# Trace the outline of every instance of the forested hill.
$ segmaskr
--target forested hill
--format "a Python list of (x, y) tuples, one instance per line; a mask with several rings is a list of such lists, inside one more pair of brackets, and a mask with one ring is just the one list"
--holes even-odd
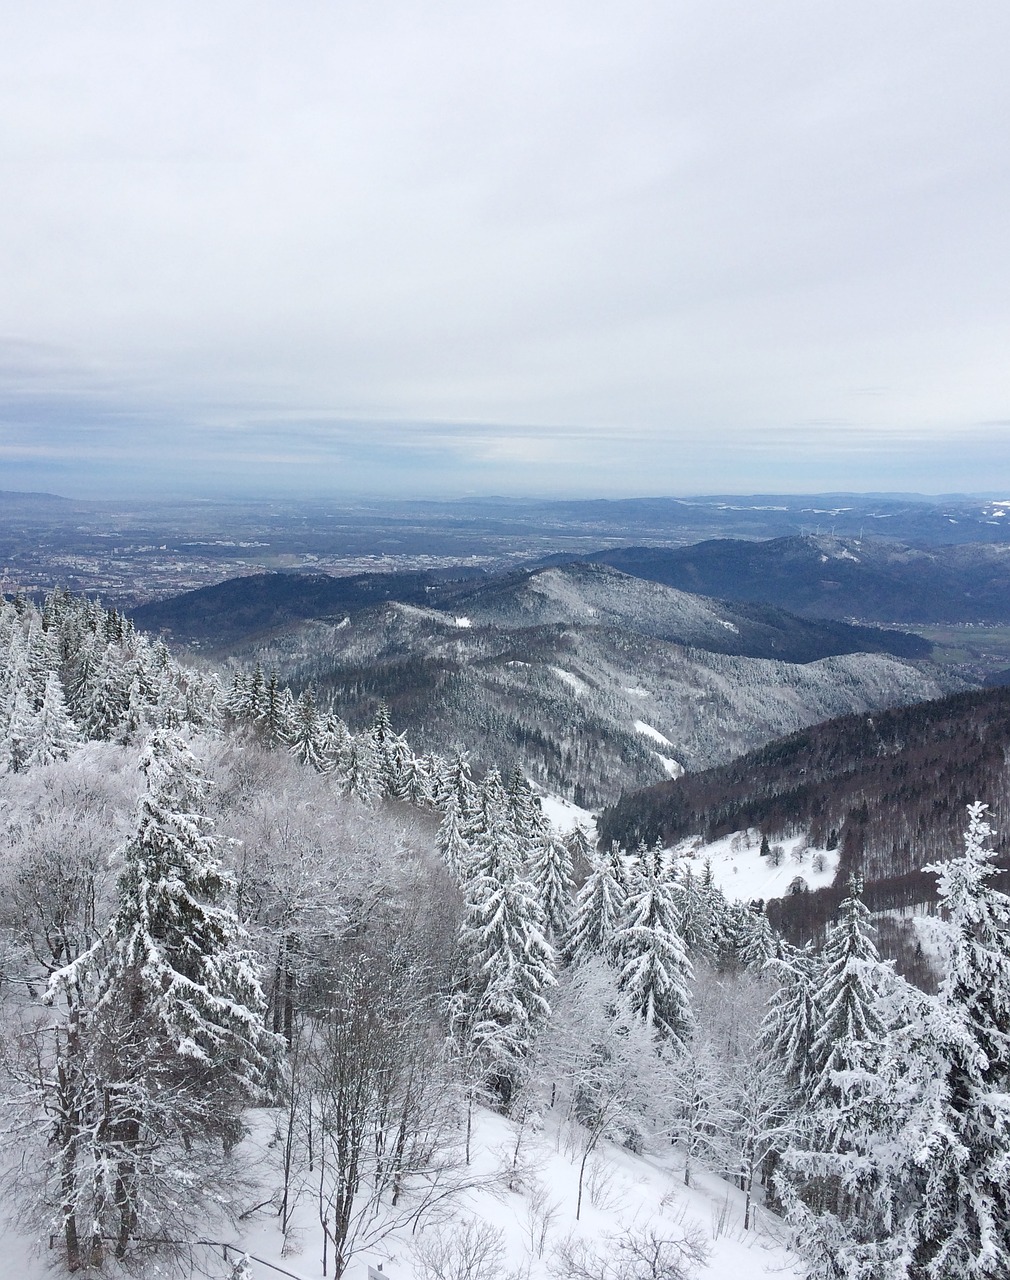
[(323, 574), (269, 572), (239, 577), (163, 600), (151, 602), (131, 610), (135, 626), (149, 632), (168, 634), (175, 642), (219, 650), (304, 620), (365, 608), (390, 599), (413, 604), (425, 604), (434, 578), (425, 572), (364, 574), (340, 577)]
[(789, 735), (724, 765), (627, 795), (603, 813), (600, 822), (601, 839), (633, 847), (640, 841), (672, 844), (686, 836), (700, 834), (709, 839), (747, 828), (757, 828), (770, 838), (803, 830), (809, 834), (811, 845), (840, 845), (839, 879), (857, 869), (871, 882), (888, 883), (888, 890), (877, 894), (879, 905), (928, 900), (934, 878), (918, 876), (924, 864), (957, 850), (967, 803), (978, 799), (990, 804), (1002, 857), (1010, 850), (1010, 779), (1006, 764), (1010, 743), (1010, 688), (965, 693), (867, 715), (848, 715)]
[(929, 623), (993, 623), (1010, 621), (1010, 549), (1001, 544), (972, 544), (919, 548), (879, 537), (841, 538), (825, 535), (805, 535), (757, 541), (722, 538), (678, 548), (636, 546), (601, 550), (581, 558), (678, 589), (736, 601), (767, 602), (808, 617), (861, 620), (914, 626)]
[(833, 656), (863, 652), (891, 654), (906, 659), (928, 659), (932, 646), (923, 638), (901, 632), (855, 626), (840, 621), (811, 621), (769, 605), (728, 603), (677, 590), (600, 565), (575, 564), (532, 571), (515, 571), (485, 578), (464, 567), (442, 572), (378, 573), (334, 577), (323, 574), (268, 573), (241, 577), (132, 610), (133, 622), (144, 631), (164, 633), (170, 640), (224, 653), (240, 644), (262, 640), (304, 620), (350, 617), (387, 602), (426, 607), (452, 616), (465, 615), (476, 625), (522, 627), (575, 623), (618, 628), (717, 653), (807, 663)]

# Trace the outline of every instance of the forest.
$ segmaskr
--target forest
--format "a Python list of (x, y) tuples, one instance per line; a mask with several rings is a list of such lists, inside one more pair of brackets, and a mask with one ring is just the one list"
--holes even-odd
[[(941, 966), (930, 991), (916, 987), (880, 958), (856, 866), (821, 947), (787, 942), (762, 908), (728, 900), (710, 877), (659, 840), (596, 843), (582, 826), (563, 836), (547, 819), (541, 793), (519, 770), (474, 769), (465, 751), (416, 755), (384, 706), (355, 731), (309, 686), (297, 694), (259, 666), (230, 679), (187, 667), (116, 612), (57, 591), (38, 606), (21, 596), (0, 605), (3, 849), (0, 864), (0, 992), (4, 1202), (18, 1228), (36, 1237), (58, 1274), (253, 1275), (241, 1251), (211, 1273), (207, 1244), (229, 1240), (251, 1213), (267, 1215), (281, 1247), (308, 1206), (322, 1241), (312, 1274), (336, 1277), (395, 1238), (424, 1280), (498, 1280), (506, 1274), (592, 1280), (677, 1280), (705, 1273), (713, 1246), (683, 1221), (637, 1222), (617, 1244), (577, 1233), (592, 1198), (594, 1162), (604, 1150), (672, 1155), (684, 1186), (715, 1172), (741, 1193), (746, 1233), (761, 1210), (777, 1216), (808, 1277), (1002, 1277), (1009, 1269), (1010, 900), (995, 886), (995, 832), (976, 797), (958, 819), (966, 831), (933, 869)], [(563, 1138), (578, 1185), (574, 1228), (563, 1240), (544, 1228), (507, 1274), (489, 1251), (461, 1247), (481, 1226), (458, 1215), (479, 1184), (474, 1138), (488, 1115), (507, 1118), (514, 1148), (499, 1172), (511, 1194), (523, 1195), (521, 1148), (547, 1126)], [(268, 1124), (256, 1178), (242, 1155), (252, 1126)]]

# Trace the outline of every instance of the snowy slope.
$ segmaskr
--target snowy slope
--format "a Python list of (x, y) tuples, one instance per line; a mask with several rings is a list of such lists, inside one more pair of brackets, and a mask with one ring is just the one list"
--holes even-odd
[[(499, 1267), (472, 1280), (557, 1280), (557, 1253), (567, 1240), (610, 1255), (624, 1234), (651, 1225), (671, 1239), (692, 1231), (709, 1256), (697, 1273), (699, 1280), (755, 1280), (766, 1275), (798, 1280), (805, 1270), (784, 1242), (785, 1232), (779, 1220), (760, 1208), (751, 1230), (743, 1230), (743, 1194), (720, 1178), (704, 1173), (693, 1176), (694, 1186), (685, 1188), (676, 1156), (667, 1148), (640, 1156), (605, 1142), (589, 1160), (580, 1221), (575, 1220), (580, 1150), (576, 1150), (549, 1113), (538, 1133), (527, 1125), (513, 1172), (518, 1127), (495, 1113), (479, 1111), (475, 1123), (472, 1172), (480, 1186), (463, 1194), (447, 1213), (412, 1236), (408, 1229), (351, 1259), (345, 1280), (366, 1280), (368, 1267), (381, 1267), (388, 1280), (429, 1280), (417, 1256), (439, 1240), (459, 1238), (470, 1223), (496, 1233), (493, 1260)], [(322, 1235), (312, 1194), (306, 1194), (296, 1210), (295, 1227), (285, 1247), (273, 1203), (256, 1210), (225, 1242), (234, 1246), (233, 1261), (248, 1250), (251, 1280), (277, 1280), (279, 1274), (305, 1280), (321, 1278)], [(261, 1186), (250, 1194), (266, 1199), (277, 1189), (279, 1149), (270, 1145), (274, 1122), (270, 1111), (253, 1113), (254, 1134), (243, 1146), (246, 1168)], [(10, 1228), (0, 1239), (0, 1275), (5, 1280), (53, 1280), (52, 1253), (35, 1250), (29, 1239)], [(220, 1258), (221, 1250), (199, 1249), (194, 1262), (212, 1280), (232, 1275)]]
[(777, 856), (763, 858), (760, 853), (761, 834), (752, 829), (730, 835), (708, 844), (698, 839), (684, 841), (673, 847), (675, 854), (690, 861), (696, 874), (700, 874), (707, 860), (711, 864), (714, 881), (730, 900), (748, 901), (783, 897), (789, 893), (791, 885), (800, 877), (811, 890), (830, 886), (838, 863), (838, 851), (808, 848), (804, 837), (799, 835), (775, 840), (772, 845), (782, 848), (781, 859), (776, 867)]
[[(607, 1253), (625, 1231), (653, 1223), (671, 1237), (693, 1229), (710, 1252), (708, 1263), (697, 1273), (706, 1280), (737, 1280), (768, 1275), (799, 1278), (804, 1270), (784, 1244), (780, 1221), (760, 1210), (755, 1228), (743, 1231), (743, 1194), (719, 1178), (703, 1174), (692, 1188), (686, 1188), (676, 1158), (669, 1150), (640, 1157), (607, 1142), (590, 1161), (580, 1222), (575, 1220), (580, 1151), (573, 1149), (549, 1113), (540, 1132), (525, 1132), (520, 1143), (517, 1178), (511, 1173), (518, 1129), (514, 1123), (490, 1112), (477, 1114), (472, 1172), (487, 1185), (466, 1193), (443, 1225), (433, 1224), (412, 1238), (407, 1232), (351, 1261), (346, 1276), (365, 1280), (367, 1266), (379, 1267), (392, 1280), (424, 1280), (416, 1256), (435, 1240), (459, 1235), (469, 1223), (482, 1224), (501, 1234), (494, 1255), (501, 1268), (486, 1280), (517, 1276), (534, 1280), (555, 1280), (556, 1251), (568, 1237)], [(321, 1234), (312, 1202), (300, 1206), (297, 1251), (283, 1255), (274, 1213), (259, 1214), (241, 1238), (241, 1244), (251, 1252), (306, 1279), (320, 1277)], [(274, 1280), (277, 1273), (252, 1263), (254, 1280)]]

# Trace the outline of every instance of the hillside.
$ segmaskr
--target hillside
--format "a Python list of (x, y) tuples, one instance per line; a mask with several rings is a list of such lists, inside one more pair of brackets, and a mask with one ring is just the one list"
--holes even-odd
[(222, 650), (300, 621), (365, 608), (383, 600), (393, 599), (423, 605), (434, 577), (426, 573), (383, 573), (335, 577), (331, 575), (271, 572), (244, 576), (134, 608), (131, 615), (138, 629), (164, 634), (174, 642), (210, 650)]
[(575, 622), (616, 627), (715, 652), (806, 662), (845, 653), (874, 652), (915, 659), (928, 658), (931, 645), (920, 637), (898, 632), (800, 618), (775, 607), (732, 604), (685, 593), (601, 566), (576, 564), (562, 567), (509, 573), (486, 578), (464, 567), (442, 572), (380, 573), (334, 577), (323, 574), (268, 573), (245, 576), (136, 608), (132, 614), (136, 626), (209, 652), (226, 653), (237, 645), (263, 638), (306, 619), (354, 617), (359, 611), (387, 601), (429, 608), (489, 625), (526, 626)]
[(1001, 623), (1010, 620), (1010, 549), (999, 542), (918, 548), (878, 537), (846, 538), (807, 534), (760, 541), (720, 538), (685, 547), (625, 547), (594, 552), (584, 558), (667, 586), (736, 601), (765, 602), (810, 617), (910, 625), (933, 623)]
[(454, 606), (472, 618), (490, 624), (518, 625), (575, 623), (617, 627), (717, 653), (760, 658), (775, 658), (790, 662), (808, 662), (835, 655), (859, 652), (888, 653), (911, 659), (928, 658), (931, 646), (919, 637), (903, 633), (830, 622), (814, 622), (770, 605), (730, 603), (653, 582), (599, 564), (576, 564), (508, 576), (465, 588), (454, 597)]
[[(1010, 690), (1003, 688), (961, 694), (868, 715), (848, 715), (786, 736), (723, 766), (627, 795), (599, 817), (601, 839), (633, 846), (640, 840), (670, 844), (695, 834), (708, 841), (755, 828), (773, 840), (803, 831), (812, 845), (839, 849), (837, 887), (855, 870), (869, 881), (868, 900), (878, 907), (900, 907), (932, 900), (934, 880), (920, 871), (926, 863), (949, 856), (959, 845), (966, 804), (979, 798), (990, 805), (1003, 859), (1010, 853), (1010, 779), (1005, 766), (1010, 744)], [(824, 912), (834, 908), (838, 892), (825, 899)]]
[(496, 762), (508, 770), (517, 765), (546, 787), (592, 806), (683, 768), (696, 769), (724, 762), (776, 736), (844, 712), (863, 711), (930, 698), (963, 686), (957, 678), (929, 665), (918, 666), (884, 654), (843, 654), (804, 664), (707, 652), (585, 617), (577, 623), (481, 624), (478, 617), (390, 603), (335, 622), (311, 621), (281, 633), (268, 645), (254, 643), (235, 651), (234, 657), (248, 667), (259, 661), (299, 687), (311, 685), (352, 725), (369, 721), (380, 699), (388, 703), (394, 720), (425, 750), (448, 752), (464, 744), (480, 769)]

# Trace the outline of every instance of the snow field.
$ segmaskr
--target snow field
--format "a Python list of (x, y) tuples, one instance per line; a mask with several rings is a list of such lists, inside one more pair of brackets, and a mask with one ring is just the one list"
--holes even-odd
[[(699, 1280), (751, 1280), (767, 1275), (799, 1278), (804, 1269), (784, 1243), (781, 1222), (759, 1209), (754, 1228), (743, 1231), (743, 1194), (718, 1177), (702, 1173), (692, 1178), (696, 1185), (687, 1188), (672, 1149), (640, 1156), (610, 1143), (602, 1143), (587, 1163), (580, 1221), (575, 1218), (582, 1147), (578, 1136), (548, 1114), (540, 1125), (528, 1122), (524, 1128), (495, 1113), (481, 1110), (475, 1115), (472, 1169), (482, 1187), (466, 1192), (439, 1221), (433, 1220), (413, 1235), (406, 1231), (352, 1260), (344, 1276), (349, 1280), (366, 1280), (368, 1267), (379, 1267), (390, 1280), (432, 1280), (423, 1260), (427, 1252), (482, 1231), (494, 1239), (488, 1271), (469, 1280), (557, 1280), (564, 1274), (558, 1254), (569, 1242), (610, 1258), (619, 1253), (619, 1241), (624, 1234), (652, 1227), (665, 1239), (690, 1235), (704, 1246), (709, 1258), (698, 1271)], [(258, 1213), (235, 1244), (305, 1280), (320, 1278), (322, 1234), (309, 1188), (297, 1211), (295, 1229), (286, 1252), (271, 1208)], [(248, 1144), (251, 1163), (266, 1170), (272, 1154), (264, 1142), (273, 1130), (269, 1113), (264, 1114)], [(253, 1280), (276, 1280), (277, 1272), (252, 1262)]]
[(641, 720), (634, 720), (634, 728), (641, 734), (664, 746), (671, 746), (673, 745), (669, 739), (659, 731), (647, 723)]
[(775, 867), (773, 857), (762, 857), (760, 853), (761, 835), (755, 829), (735, 833), (708, 844), (695, 837), (679, 843), (671, 850), (676, 857), (690, 859), (699, 875), (707, 859), (711, 864), (714, 882), (730, 900), (748, 901), (786, 896), (797, 877), (801, 877), (809, 890), (830, 886), (833, 880), (838, 860), (838, 852), (808, 847), (804, 835), (771, 839), (770, 844), (783, 850), (780, 865)]

